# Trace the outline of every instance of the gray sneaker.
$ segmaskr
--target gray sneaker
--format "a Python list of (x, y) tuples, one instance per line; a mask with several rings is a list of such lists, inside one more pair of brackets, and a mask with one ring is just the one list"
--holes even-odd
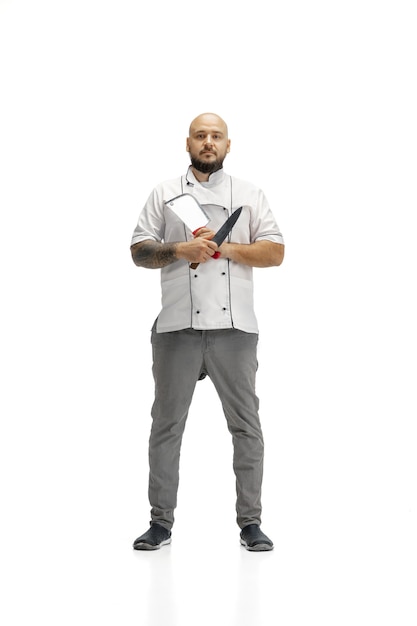
[(134, 550), (156, 550), (165, 545), (171, 543), (171, 532), (161, 525), (155, 522), (152, 522), (149, 530), (134, 541), (133, 546)]
[(240, 542), (247, 550), (252, 551), (268, 551), (273, 549), (273, 542), (262, 532), (257, 524), (250, 524), (243, 528), (240, 534)]

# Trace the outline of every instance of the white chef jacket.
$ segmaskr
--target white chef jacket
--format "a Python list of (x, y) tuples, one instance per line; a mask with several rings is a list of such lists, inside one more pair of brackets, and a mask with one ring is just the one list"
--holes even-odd
[[(191, 231), (177, 215), (165, 203), (183, 193), (193, 194), (209, 218), (208, 227), (216, 232), (231, 213), (239, 207), (244, 207), (228, 239), (235, 243), (249, 244), (262, 239), (283, 244), (284, 240), (263, 192), (251, 183), (229, 176), (221, 169), (210, 175), (208, 182), (198, 182), (190, 168), (185, 176), (161, 183), (154, 188), (141, 212), (131, 240), (131, 245), (149, 239), (159, 242), (175, 242), (191, 240), (193, 236)], [(253, 299), (253, 268), (221, 257), (201, 264), (193, 271), (187, 261), (181, 259), (161, 269), (162, 308), (157, 318), (157, 332), (167, 332), (190, 328), (202, 330), (234, 328), (251, 333), (258, 333), (258, 328)]]

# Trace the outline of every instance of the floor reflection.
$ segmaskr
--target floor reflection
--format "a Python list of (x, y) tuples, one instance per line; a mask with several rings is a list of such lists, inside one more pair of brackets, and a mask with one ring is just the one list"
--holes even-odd
[(191, 548), (170, 545), (153, 552), (135, 552), (135, 559), (138, 565), (138, 625), (143, 626), (212, 626), (216, 623), (220, 626), (264, 626), (274, 623), (274, 618), (271, 614), (271, 593), (274, 586), (273, 566), (274, 552), (252, 553), (237, 545), (216, 549), (209, 549), (207, 545), (198, 546)]
[(139, 573), (139, 583), (138, 598), (139, 616), (138, 625), (143, 626), (179, 626), (178, 617), (178, 599), (176, 599), (175, 586), (173, 571), (173, 564), (171, 552), (171, 546), (165, 546), (161, 549), (156, 551), (138, 551), (133, 553), (140, 566)]

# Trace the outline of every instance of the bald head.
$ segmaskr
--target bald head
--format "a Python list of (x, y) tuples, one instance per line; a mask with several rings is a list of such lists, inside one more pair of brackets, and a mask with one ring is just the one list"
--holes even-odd
[(222, 168), (223, 161), (230, 149), (230, 141), (228, 137), (228, 129), (226, 124), (222, 118), (216, 114), (212, 113), (203, 113), (196, 117), (190, 124), (189, 135), (186, 142), (186, 149), (190, 154), (192, 169), (199, 180), (207, 180), (210, 174)]
[(191, 137), (192, 132), (201, 125), (213, 125), (223, 132), (226, 138), (228, 137), (228, 130), (227, 125), (221, 117), (214, 113), (203, 113), (198, 116), (191, 122), (189, 130), (189, 134)]

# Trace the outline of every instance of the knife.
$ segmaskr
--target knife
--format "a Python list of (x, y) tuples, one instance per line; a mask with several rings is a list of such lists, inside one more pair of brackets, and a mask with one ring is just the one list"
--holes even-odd
[[(240, 215), (243, 207), (240, 207), (234, 211), (217, 232), (211, 240), (215, 242), (219, 246), (222, 244), (232, 229)], [(200, 263), (193, 263), (189, 265), (191, 269), (196, 269)], [(216, 251), (211, 258), (215, 259), (220, 256), (220, 252)]]

